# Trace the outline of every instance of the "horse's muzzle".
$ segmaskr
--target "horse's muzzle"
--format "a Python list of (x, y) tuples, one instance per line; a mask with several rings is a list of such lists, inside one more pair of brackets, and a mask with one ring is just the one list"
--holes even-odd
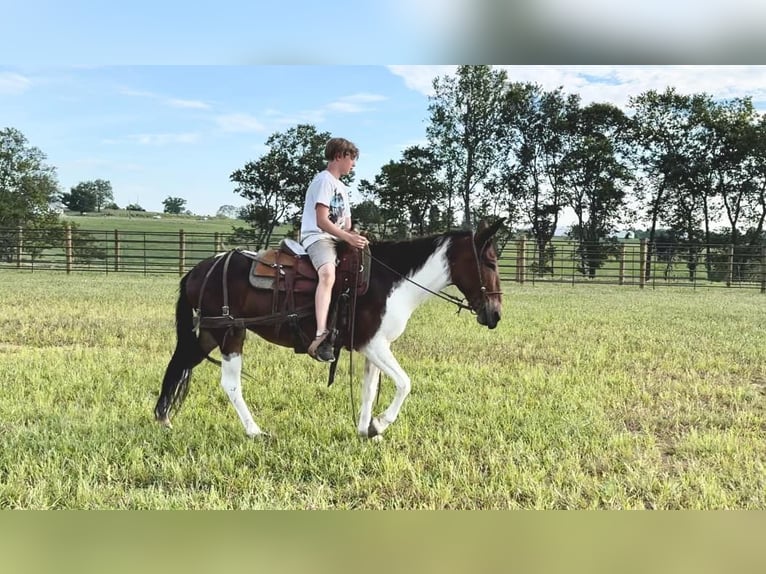
[(485, 304), (477, 314), (477, 322), (482, 325), (486, 326), (490, 329), (494, 329), (501, 318), (500, 310), (496, 306), (489, 304)]

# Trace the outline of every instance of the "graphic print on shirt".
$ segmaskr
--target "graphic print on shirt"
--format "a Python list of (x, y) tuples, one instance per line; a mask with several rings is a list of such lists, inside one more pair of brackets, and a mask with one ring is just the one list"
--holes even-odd
[(342, 194), (336, 189), (334, 189), (334, 193), (329, 206), (329, 220), (343, 229), (345, 225), (344, 208), (344, 202)]

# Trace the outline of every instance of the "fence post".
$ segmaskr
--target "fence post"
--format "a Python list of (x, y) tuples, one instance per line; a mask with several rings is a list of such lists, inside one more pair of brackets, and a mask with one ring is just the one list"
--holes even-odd
[(185, 234), (182, 228), (179, 232), (179, 276), (183, 276), (185, 267)]
[(525, 280), (525, 260), (526, 242), (526, 238), (522, 237), (518, 242), (517, 251), (517, 283), (523, 284)]
[(66, 266), (66, 270), (67, 274), (71, 273), (73, 261), (73, 251), (72, 234), (72, 230), (71, 225), (67, 223), (65, 229), (65, 248)]
[(647, 254), (647, 242), (645, 238), (640, 239), (640, 260), (639, 287), (644, 288), (645, 283), (646, 279), (645, 272), (646, 274)]
[(116, 228), (114, 231), (114, 271), (117, 272), (119, 271), (120, 247), (119, 233)]
[(213, 253), (214, 255), (219, 252), (220, 236), (219, 232), (215, 232), (214, 237), (214, 246)]
[(766, 293), (766, 245), (761, 247), (761, 267), (760, 271), (761, 279), (761, 293)]
[(23, 227), (18, 225), (18, 237), (17, 244), (16, 263), (17, 268), (20, 268), (23, 254)]
[(734, 247), (732, 243), (727, 248), (727, 261), (726, 282), (726, 286), (729, 287), (731, 286), (733, 277), (733, 267)]
[(623, 286), (624, 282), (625, 260), (625, 243), (620, 243), (619, 248), (619, 252), (618, 256), (619, 258), (619, 271), (618, 284)]

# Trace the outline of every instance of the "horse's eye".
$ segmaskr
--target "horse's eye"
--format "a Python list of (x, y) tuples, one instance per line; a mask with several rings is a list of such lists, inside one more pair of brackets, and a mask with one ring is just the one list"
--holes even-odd
[(485, 265), (491, 269), (491, 270), (496, 271), (496, 264), (493, 262), (486, 262), (485, 260)]

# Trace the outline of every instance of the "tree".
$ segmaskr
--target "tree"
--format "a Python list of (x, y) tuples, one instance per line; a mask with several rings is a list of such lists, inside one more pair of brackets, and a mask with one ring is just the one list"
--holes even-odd
[(389, 214), (405, 220), (416, 234), (423, 235), (429, 226), (428, 219), (432, 205), (434, 206), (445, 196), (444, 185), (439, 179), (440, 163), (432, 151), (419, 146), (412, 146), (404, 150), (401, 161), (390, 162), (382, 167), (380, 174), (376, 176), (374, 185), (368, 188), (378, 201), (381, 208)]
[[(502, 149), (506, 150), (506, 156), (491, 179), (485, 185), (488, 203), (500, 204), (512, 221), (517, 214), (531, 230), (537, 244), (537, 260), (533, 265), (535, 271), (540, 274), (551, 272), (554, 253), (551, 242), (558, 225), (558, 220), (565, 203), (565, 197), (561, 164), (571, 144), (571, 128), (580, 108), (579, 96), (565, 96), (560, 89), (548, 92), (543, 91), (539, 85), (530, 83), (511, 83), (503, 101), (503, 122), (506, 126)], [(499, 215), (502, 210), (495, 207), (494, 213)]]
[[(250, 229), (235, 226), (235, 235), (238, 239), (254, 243), (256, 250), (268, 245), (275, 226), (281, 221), (295, 219), (303, 203), (306, 190), (317, 173), (324, 169), (326, 162), (324, 155), (325, 144), (332, 135), (328, 132), (318, 132), (313, 125), (301, 124), (282, 133), (276, 132), (267, 139), (266, 146), (270, 149), (258, 160), (249, 162), (241, 169), (234, 171), (229, 178), (238, 185), (234, 191), (251, 202), (242, 210)], [(353, 178), (353, 173), (343, 177), (343, 181), (348, 184)]]
[(113, 193), (111, 183), (106, 180), (98, 179), (90, 181), (84, 181), (71, 188), (70, 192), (62, 195), (61, 201), (68, 209), (82, 213), (96, 211), (100, 212), (107, 202), (113, 200)]
[(581, 109), (574, 127), (574, 140), (572, 148), (562, 162), (562, 170), (569, 189), (568, 202), (577, 216), (577, 223), (571, 230), (579, 243), (580, 267), (581, 272), (593, 278), (611, 250), (611, 246), (604, 242), (624, 211), (627, 185), (631, 182), (631, 174), (625, 161), (629, 120), (621, 110), (612, 104), (595, 103)]
[(238, 208), (232, 205), (223, 205), (219, 207), (216, 213), (216, 217), (227, 218), (233, 219), (237, 218)]
[[(507, 75), (503, 70), (495, 71), (489, 66), (459, 66), (455, 76), (438, 77), (433, 81), (434, 95), (429, 97), (430, 122), (426, 131), (430, 143), (442, 163), (449, 171), (447, 175), (447, 189), (450, 194), (453, 184), (457, 186), (463, 203), (463, 226), (472, 225), (471, 203), (474, 190), (495, 168), (502, 153), (500, 145), (504, 128), (501, 103), (506, 87)], [(451, 194), (446, 200), (451, 211)]]
[(59, 197), (58, 184), (54, 168), (44, 164), (46, 157), (38, 148), (29, 145), (24, 135), (14, 128), (5, 128), (0, 131), (0, 229), (5, 230), (0, 233), (0, 257), (8, 261), (12, 257), (16, 242), (16, 229), (20, 227), (46, 229), (61, 227), (57, 215), (49, 206)]
[(100, 212), (109, 201), (113, 201), (113, 191), (111, 183), (107, 180), (97, 179), (92, 182), (96, 197), (96, 211)]
[(138, 204), (130, 204), (125, 207), (126, 211), (138, 211), (142, 212), (146, 211), (145, 209)]
[(96, 211), (97, 199), (94, 190), (86, 183), (81, 183), (76, 186), (71, 188), (70, 192), (62, 194), (62, 202), (69, 210), (82, 213), (91, 212)]
[(172, 197), (168, 196), (164, 201), (163, 199), (164, 213), (173, 214), (180, 214), (186, 204), (186, 200), (179, 197)]
[(353, 217), (354, 221), (359, 223), (361, 227), (366, 229), (377, 228), (383, 221), (381, 210), (377, 203), (370, 199), (363, 201), (353, 207)]

